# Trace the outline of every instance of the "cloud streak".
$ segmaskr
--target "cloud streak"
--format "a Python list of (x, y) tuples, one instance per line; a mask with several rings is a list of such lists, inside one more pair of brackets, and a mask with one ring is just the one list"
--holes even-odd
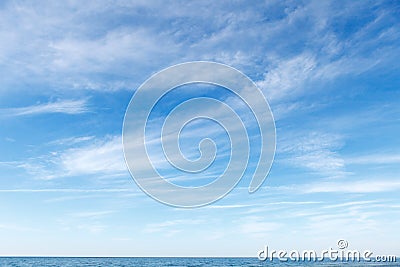
[(0, 189), (0, 193), (111, 193), (132, 192), (136, 192), (138, 191), (134, 189), (124, 188), (118, 188), (96, 189), (87, 189), (65, 188), (48, 188), (46, 189)]
[(89, 112), (90, 109), (86, 100), (62, 100), (58, 101), (46, 103), (29, 106), (16, 108), (1, 109), (0, 114), (4, 116), (9, 116), (13, 117), (26, 116), (41, 115), (46, 114), (59, 113), (71, 115), (76, 115)]
[(387, 192), (400, 191), (400, 181), (396, 180), (384, 180), (380, 179), (378, 180), (365, 180), (353, 181), (331, 182), (324, 182), (320, 183), (312, 184), (303, 188), (302, 192), (307, 193), (372, 193)]

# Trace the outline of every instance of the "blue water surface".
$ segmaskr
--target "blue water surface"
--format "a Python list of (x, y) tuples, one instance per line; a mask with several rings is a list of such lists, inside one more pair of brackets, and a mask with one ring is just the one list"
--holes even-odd
[(274, 266), (349, 266), (347, 267), (366, 266), (370, 267), (375, 266), (383, 267), (386, 266), (400, 266), (399, 261), (392, 263), (355, 262), (333, 262), (329, 261), (317, 262), (281, 262), (278, 260), (261, 262), (256, 258), (171, 258), (157, 258), (135, 257), (130, 258), (84, 257), (0, 257), (0, 267), (19, 267), (42, 266), (49, 267), (64, 266), (69, 267), (76, 266), (99, 267), (124, 267), (135, 266), (146, 267), (150, 266), (191, 267), (213, 266), (220, 267), (224, 266), (239, 267)]

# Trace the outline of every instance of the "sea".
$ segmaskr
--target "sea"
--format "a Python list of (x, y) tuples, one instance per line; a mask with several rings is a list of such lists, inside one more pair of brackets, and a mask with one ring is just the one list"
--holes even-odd
[(194, 267), (213, 266), (220, 267), (224, 266), (235, 267), (279, 266), (339, 266), (355, 267), (358, 266), (377, 266), (381, 267), (386, 266), (400, 266), (400, 259), (390, 263), (366, 262), (334, 262), (327, 260), (315, 262), (311, 261), (294, 261), (282, 262), (278, 260), (268, 261), (261, 261), (256, 258), (188, 258), (180, 257), (178, 258), (134, 257), (125, 258), (119, 257), (36, 257), (0, 257), (0, 267), (27, 267), (33, 266), (54, 267), (63, 266), (70, 267), (74, 266), (97, 267), (128, 267), (132, 266), (145, 267), (155, 266), (156, 267), (166, 266), (171, 267)]

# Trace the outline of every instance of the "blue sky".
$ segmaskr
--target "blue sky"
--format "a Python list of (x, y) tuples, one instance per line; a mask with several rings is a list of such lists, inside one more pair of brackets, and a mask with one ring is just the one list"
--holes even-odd
[[(261, 1), (254, 2), (196, 1), (163, 1), (69, 2), (42, 1), (38, 4), (26, 1), (1, 1), (0, 6), (0, 236), (0, 255), (189, 256), (254, 256), (265, 245), (278, 249), (327, 249), (335, 246), (338, 239), (347, 239), (350, 248), (371, 250), (378, 254), (400, 254), (398, 243), (400, 216), (400, 104), (400, 4), (395, 1)], [(216, 61), (236, 68), (254, 80), (269, 101), (276, 123), (277, 150), (270, 174), (260, 190), (253, 194), (247, 194), (248, 179), (244, 179), (228, 196), (211, 205), (195, 209), (179, 209), (160, 204), (147, 196), (136, 186), (125, 165), (121, 141), (122, 125), (125, 111), (134, 92), (151, 75), (171, 65), (194, 60)], [(188, 140), (197, 140), (196, 130), (224, 139), (206, 123), (199, 123)], [(197, 88), (197, 92), (224, 98), (211, 89)], [(162, 107), (153, 115), (156, 122), (166, 112)], [(177, 92), (170, 100), (187, 97), (191, 93)], [(190, 141), (185, 148), (191, 151)]]

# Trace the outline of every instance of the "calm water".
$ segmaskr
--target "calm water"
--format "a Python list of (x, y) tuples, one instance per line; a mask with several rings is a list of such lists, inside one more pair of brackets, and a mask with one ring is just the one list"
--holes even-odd
[(290, 262), (282, 263), (277, 260), (272, 262), (268, 261), (262, 262), (255, 258), (68, 258), (46, 257), (0, 257), (0, 266), (3, 267), (10, 266), (14, 267), (41, 266), (49, 267), (64, 266), (68, 267), (73, 266), (100, 267), (121, 267), (136, 266), (145, 267), (152, 266), (189, 267), (216, 266), (230, 266), (245, 267), (268, 266), (346, 266), (350, 267), (357, 266), (381, 266), (400, 266), (399, 260), (398, 258), (397, 263), (358, 263), (330, 262), (326, 261), (322, 262)]

